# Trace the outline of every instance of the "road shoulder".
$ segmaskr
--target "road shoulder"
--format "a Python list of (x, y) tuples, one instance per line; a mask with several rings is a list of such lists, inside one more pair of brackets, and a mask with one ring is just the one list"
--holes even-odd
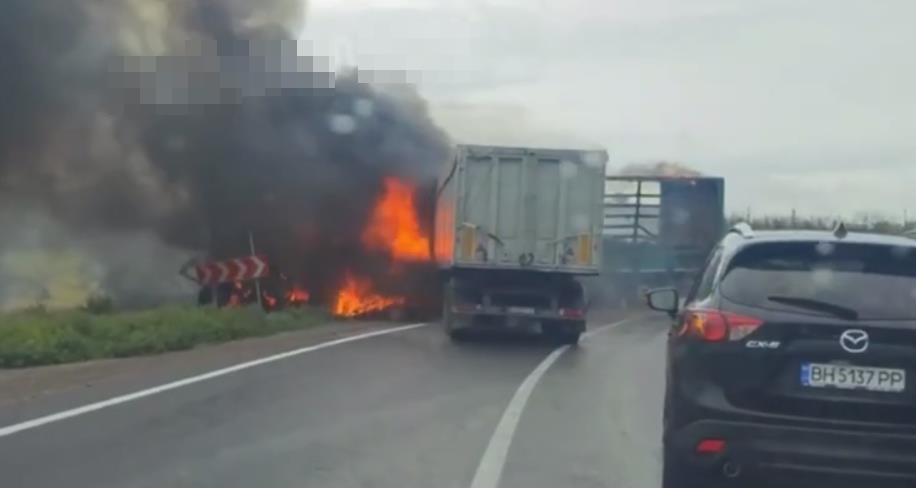
[(326, 324), (303, 330), (198, 347), (193, 349), (151, 356), (98, 360), (71, 364), (0, 370), (0, 424), (7, 424), (46, 413), (52, 410), (90, 402), (244, 362), (303, 347), (400, 325), (386, 322), (369, 322), (353, 321)]

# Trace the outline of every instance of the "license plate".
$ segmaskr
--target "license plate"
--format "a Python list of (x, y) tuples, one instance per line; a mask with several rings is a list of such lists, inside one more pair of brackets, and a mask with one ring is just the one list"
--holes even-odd
[(906, 384), (906, 371), (902, 369), (868, 367), (817, 363), (804, 363), (801, 367), (801, 382), (805, 387), (824, 388), (829, 387), (841, 389), (853, 390), (857, 389), (882, 392), (904, 392)]
[(508, 307), (508, 312), (511, 313), (531, 315), (535, 314), (535, 309), (532, 307)]

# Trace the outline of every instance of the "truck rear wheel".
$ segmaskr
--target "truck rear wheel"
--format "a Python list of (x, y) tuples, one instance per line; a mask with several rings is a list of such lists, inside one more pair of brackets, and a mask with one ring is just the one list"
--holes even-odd
[(581, 332), (563, 332), (557, 339), (558, 344), (574, 346), (578, 344), (581, 336)]
[(450, 312), (443, 314), (443, 325), (446, 333), (451, 340), (456, 342), (465, 341), (468, 337), (468, 330), (463, 327), (458, 327), (455, 325), (454, 320)]
[(454, 284), (451, 280), (445, 285), (442, 303), (443, 301), (442, 321), (444, 329), (446, 333), (452, 341), (461, 341), (467, 338), (467, 331), (462, 328), (456, 326), (454, 316), (452, 310), (452, 306), (454, 299)]
[(452, 342), (465, 342), (468, 338), (468, 334), (466, 330), (462, 329), (453, 329), (446, 332)]
[(545, 334), (553, 343), (561, 345), (577, 345), (580, 339), (582, 333), (580, 329), (576, 328), (567, 328), (563, 327), (545, 331)]

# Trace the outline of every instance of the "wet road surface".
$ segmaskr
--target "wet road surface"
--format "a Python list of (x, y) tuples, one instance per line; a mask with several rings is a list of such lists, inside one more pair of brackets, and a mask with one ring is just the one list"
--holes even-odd
[[(654, 488), (659, 486), (660, 430), (666, 322), (657, 316), (642, 314), (602, 330), (600, 321), (590, 325), (592, 332), (578, 347), (568, 349), (530, 340), (488, 338), (454, 345), (437, 323), (315, 349), (25, 429), (0, 434), (0, 466), (5, 486), (28, 487), (382, 487), (529, 488), (579, 487)], [(85, 399), (75, 395), (70, 405), (65, 394), (54, 403), (60, 413), (85, 405)]]

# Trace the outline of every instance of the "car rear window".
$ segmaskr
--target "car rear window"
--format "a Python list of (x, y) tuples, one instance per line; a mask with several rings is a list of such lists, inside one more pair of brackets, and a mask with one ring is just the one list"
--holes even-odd
[(750, 246), (733, 257), (721, 281), (721, 293), (728, 299), (740, 304), (757, 307), (823, 315), (823, 311), (775, 302), (771, 297), (787, 297), (814, 300), (840, 306), (857, 311), (859, 319), (886, 320), (916, 320), (916, 250), (910, 247), (826, 242), (794, 242), (790, 243), (764, 243)]

